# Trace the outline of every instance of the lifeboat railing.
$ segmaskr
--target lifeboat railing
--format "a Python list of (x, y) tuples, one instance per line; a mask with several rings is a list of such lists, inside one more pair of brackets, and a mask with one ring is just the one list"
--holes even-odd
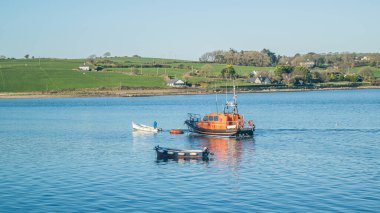
[(219, 123), (210, 121), (206, 121), (203, 123), (208, 123), (208, 125), (212, 125), (212, 126), (217, 128), (220, 127), (231, 126), (235, 125), (235, 128), (232, 129), (247, 128), (252, 128), (254, 125), (252, 121), (253, 120), (247, 120), (249, 121), (245, 121), (243, 125), (239, 125), (242, 124), (238, 121), (228, 121), (226, 125), (226, 123)]

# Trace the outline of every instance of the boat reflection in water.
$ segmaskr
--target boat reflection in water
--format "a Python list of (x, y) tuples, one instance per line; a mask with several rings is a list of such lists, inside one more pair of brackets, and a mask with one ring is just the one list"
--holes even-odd
[(252, 155), (254, 151), (254, 138), (239, 139), (233, 138), (209, 137), (202, 136), (195, 134), (190, 133), (188, 138), (191, 143), (197, 143), (199, 147), (209, 147), (210, 152), (214, 153), (214, 158), (221, 162), (227, 162), (227, 164), (238, 164), (241, 160), (243, 153), (247, 154)]
[(198, 158), (175, 158), (171, 159), (167, 158), (161, 158), (157, 157), (156, 161), (155, 161), (157, 164), (170, 162), (185, 163), (205, 164), (207, 165), (210, 161), (213, 161), (213, 158), (211, 157), (206, 159)]

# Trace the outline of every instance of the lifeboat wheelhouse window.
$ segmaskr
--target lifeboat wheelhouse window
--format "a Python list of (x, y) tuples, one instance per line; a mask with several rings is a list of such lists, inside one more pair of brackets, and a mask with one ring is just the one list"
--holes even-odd
[(218, 116), (214, 116), (213, 120), (216, 121), (218, 121)]
[(211, 121), (215, 120), (213, 118), (213, 116), (209, 116), (209, 120)]
[(208, 121), (208, 116), (204, 116), (203, 121)]

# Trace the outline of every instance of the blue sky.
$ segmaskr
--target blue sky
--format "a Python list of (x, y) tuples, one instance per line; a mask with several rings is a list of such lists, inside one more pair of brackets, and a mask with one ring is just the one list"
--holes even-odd
[(319, 52), (380, 52), (380, 1), (374, 0), (252, 0), (105, 0), (67, 0), (63, 1), (39, 0), (0, 0), (0, 54), (9, 57), (23, 57), (26, 53), (38, 57), (83, 58), (92, 54), (101, 55), (108, 51), (113, 55), (121, 56), (138, 54), (142, 56), (187, 59), (197, 60), (204, 52), (220, 49), (225, 50), (232, 48), (239, 50), (259, 50), (267, 48), (281, 55), (292, 55), (296, 53)]

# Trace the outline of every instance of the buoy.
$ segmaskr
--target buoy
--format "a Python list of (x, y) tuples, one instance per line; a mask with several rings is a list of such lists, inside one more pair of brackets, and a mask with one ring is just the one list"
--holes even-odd
[(171, 129), (170, 132), (170, 134), (183, 134), (184, 132), (180, 129)]

